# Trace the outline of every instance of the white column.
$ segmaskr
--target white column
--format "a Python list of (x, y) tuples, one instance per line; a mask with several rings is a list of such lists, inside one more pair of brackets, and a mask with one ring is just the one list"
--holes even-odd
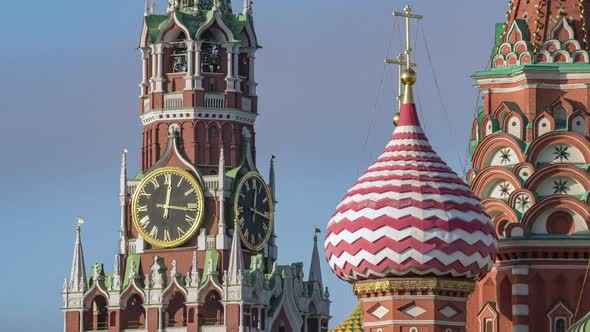
[(144, 89), (149, 85), (148, 70), (149, 63), (150, 49), (148, 48), (143, 48), (141, 49), (142, 57), (142, 80), (140, 85), (141, 91), (141, 96), (144, 96)]
[(156, 67), (155, 82), (155, 87), (154, 92), (163, 92), (163, 80), (164, 82), (163, 75), (163, 51), (164, 45), (160, 43), (160, 44), (155, 45), (157, 63)]
[(262, 315), (262, 307), (260, 306), (258, 306), (257, 315), (257, 329), (262, 329), (262, 323), (261, 325)]
[(233, 43), (230, 43), (226, 45), (227, 62), (227, 75), (226, 79), (227, 85), (226, 92), (234, 92), (236, 91), (235, 86), (236, 79), (235, 75), (234, 56), (235, 56), (234, 51), (234, 47)]
[(195, 68), (194, 85), (195, 83), (194, 89), (197, 90), (203, 90), (202, 81), (203, 83), (203, 77), (201, 74), (201, 60), (202, 42), (197, 42), (196, 44), (195, 61)]
[(80, 313), (79, 328), (80, 332), (84, 332), (84, 309), (82, 309), (81, 311), (80, 309)]
[(240, 45), (235, 45), (233, 49), (233, 57), (234, 65), (233, 63), (234, 77), (236, 78), (236, 82), (234, 84), (234, 89), (239, 92), (241, 91), (241, 80), (239, 77), (239, 51)]
[(257, 84), (255, 80), (255, 50), (251, 50), (249, 53), (249, 84), (248, 95), (251, 96), (255, 96), (256, 94), (256, 90)]
[(193, 90), (194, 88), (194, 74), (195, 70), (194, 66), (195, 42), (193, 41), (188, 41), (186, 42), (187, 52), (187, 73), (185, 77), (185, 90)]
[(152, 44), (151, 49), (152, 68), (150, 81), (151, 83), (151, 90), (154, 91), (155, 89), (155, 81), (157, 77), (157, 63), (156, 46)]

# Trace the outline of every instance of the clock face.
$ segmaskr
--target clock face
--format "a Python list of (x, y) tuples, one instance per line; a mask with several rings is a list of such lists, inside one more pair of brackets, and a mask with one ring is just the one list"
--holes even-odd
[(188, 172), (175, 168), (161, 168), (151, 173), (141, 181), (135, 192), (132, 204), (133, 221), (136, 228), (148, 243), (161, 247), (172, 247), (177, 246), (185, 242), (195, 234), (200, 226), (204, 215), (204, 197), (202, 189), (195, 179)]
[(258, 251), (262, 250), (268, 241), (272, 232), (274, 207), (271, 192), (260, 175), (251, 171), (241, 179), (237, 187), (234, 203), (234, 211), (237, 223), (236, 228), (246, 248), (254, 251)]

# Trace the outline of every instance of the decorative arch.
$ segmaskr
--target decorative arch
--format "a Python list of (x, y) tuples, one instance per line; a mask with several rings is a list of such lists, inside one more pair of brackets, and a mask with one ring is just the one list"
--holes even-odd
[(223, 21), (221, 14), (219, 12), (215, 12), (210, 19), (198, 29), (195, 35), (195, 40), (200, 40), (203, 33), (211, 28), (218, 28), (219, 31), (223, 32), (224, 38), (224, 42), (227, 42), (235, 40), (234, 36), (231, 30)]
[[(85, 307), (83, 320), (84, 330), (88, 331), (93, 330), (107, 330), (109, 321), (108, 302), (108, 298), (101, 294), (94, 294), (96, 295), (85, 300)], [(86, 302), (89, 305), (86, 308)]]
[(520, 163), (513, 167), (512, 171), (515, 175), (519, 177), (522, 182), (526, 181), (534, 174), (535, 170), (534, 166), (531, 164), (527, 162), (522, 162), (524, 163)]
[(573, 29), (567, 20), (565, 16), (563, 16), (556, 26), (552, 29), (551, 34), (551, 39), (555, 39), (561, 41), (565, 41), (569, 40), (574, 39), (574, 31)]
[(170, 42), (176, 40), (176, 38), (181, 31), (184, 33), (186, 38), (190, 40), (193, 40), (192, 36), (191, 36), (188, 28), (178, 19), (175, 11), (166, 22), (160, 30), (156, 39), (156, 43), (161, 42)]
[(521, 65), (525, 65), (532, 64), (533, 61), (532, 60), (533, 58), (530, 52), (526, 51), (528, 52), (521, 53), (519, 57), (519, 64)]
[(216, 290), (210, 290), (205, 294), (204, 298), (201, 317), (203, 325), (224, 325), (224, 307), (221, 301), (222, 301), (221, 293)]
[(523, 214), (527, 212), (536, 202), (535, 195), (530, 191), (526, 189), (516, 189), (511, 195), (509, 199), (509, 206), (513, 209)]
[(577, 40), (573, 39), (563, 42), (562, 47), (562, 49), (568, 51), (566, 52), (572, 53), (576, 52), (576, 51), (581, 49), (581, 45), (580, 44)]
[(512, 46), (510, 43), (504, 43), (500, 45), (498, 49), (499, 49), (499, 53), (500, 55), (505, 56), (512, 52), (513, 51)]
[(535, 119), (533, 123), (534, 131), (536, 137), (540, 137), (554, 130), (555, 126), (554, 120), (551, 114), (547, 112), (543, 112), (538, 115)]
[(550, 53), (546, 50), (540, 50), (537, 54), (537, 63), (548, 63), (552, 62), (552, 58)]
[(496, 227), (496, 230), (498, 230), (499, 223), (506, 219), (509, 223), (518, 223), (518, 217), (515, 212), (507, 203), (502, 200), (494, 198), (489, 198), (482, 201), (482, 204), (488, 214), (492, 219), (492, 221)]
[(569, 130), (574, 132), (580, 135), (585, 137), (590, 136), (590, 130), (589, 126), (590, 120), (590, 116), (586, 113), (582, 111), (577, 111), (570, 116), (569, 123)]
[(572, 54), (572, 58), (574, 63), (586, 63), (590, 62), (589, 55), (587, 51), (583, 50), (580, 50), (576, 51)]
[(518, 25), (516, 20), (514, 20), (507, 34), (506, 41), (511, 44), (515, 44), (518, 40), (519, 41), (523, 39), (523, 34), (519, 26)]
[[(548, 196), (539, 192), (540, 189), (546, 181), (556, 177), (563, 178), (567, 178), (571, 179), (581, 186), (581, 193), (577, 193), (576, 195), (582, 194), (584, 192), (590, 191), (590, 175), (585, 171), (575, 165), (567, 164), (554, 164), (545, 167), (538, 171), (526, 182), (524, 187), (528, 189), (532, 192), (534, 192), (541, 196)], [(572, 182), (570, 185), (574, 185)]]
[(494, 122), (490, 115), (486, 115), (482, 121), (482, 128), (481, 126), (482, 137), (486, 137), (492, 135), (496, 127)]
[(477, 119), (475, 120), (474, 121), (472, 127), (472, 139), (476, 141), (479, 141), (479, 136), (480, 138), (479, 131), (479, 123)]
[(513, 48), (515, 52), (516, 53), (522, 56), (522, 54), (526, 52), (528, 53), (529, 47), (527, 41), (523, 40), (519, 40), (519, 41), (515, 43)]
[(184, 293), (179, 290), (175, 290), (168, 295), (164, 303), (167, 303), (166, 310), (166, 314), (167, 318), (166, 325), (168, 327), (186, 327), (188, 322), (188, 316), (186, 302), (187, 297)]
[(553, 195), (542, 200), (533, 206), (525, 215), (522, 222), (525, 225), (535, 233), (540, 234), (547, 234), (547, 225), (549, 217), (554, 213), (558, 211), (564, 211), (569, 213), (573, 216), (574, 228), (571, 234), (588, 234), (590, 223), (590, 207), (584, 202), (573, 196), (561, 195)]
[(501, 54), (497, 54), (493, 59), (492, 61), (494, 65), (495, 68), (498, 68), (506, 66), (505, 59), (504, 61), (504, 56)]
[(556, 63), (568, 63), (572, 62), (571, 59), (570, 53), (567, 51), (563, 50), (559, 50), (553, 53), (553, 62)]
[(497, 135), (489, 136), (484, 138), (477, 147), (472, 158), (473, 167), (477, 170), (480, 170), (488, 166), (485, 161), (488, 161), (490, 152), (497, 152), (501, 148), (509, 148), (513, 150), (516, 155), (516, 159), (523, 162), (526, 158), (522, 151), (520, 146), (513, 136), (506, 134), (499, 134)]
[(579, 150), (580, 156), (577, 157), (582, 159), (582, 163), (590, 163), (590, 142), (585, 139), (581, 136), (575, 133), (569, 132), (551, 132), (539, 138), (532, 143), (528, 150), (527, 159), (528, 162), (534, 165), (539, 164), (539, 159), (542, 155), (548, 149), (560, 144), (574, 147), (577, 154)]
[[(491, 190), (500, 182), (507, 182), (512, 186), (511, 194), (513, 190), (521, 188), (521, 184), (517, 177), (509, 170), (503, 167), (494, 166), (486, 168), (478, 174), (473, 182), (472, 187), (473, 192), (479, 197), (483, 199), (488, 198)], [(507, 194), (505, 198), (510, 197)]]
[(135, 293), (130, 296), (126, 299), (123, 311), (125, 319), (122, 320), (123, 325), (123, 329), (140, 329), (145, 327), (146, 315), (146, 311), (144, 307), (144, 299), (139, 293)]

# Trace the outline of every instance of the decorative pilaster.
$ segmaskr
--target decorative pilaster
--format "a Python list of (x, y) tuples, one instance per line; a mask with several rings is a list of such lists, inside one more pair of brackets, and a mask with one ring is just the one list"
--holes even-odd
[(202, 49), (202, 42), (198, 41), (195, 44), (195, 68), (194, 85), (194, 89), (197, 90), (203, 90), (203, 85), (202, 85), (204, 77), (202, 76), (201, 71), (202, 64), (201, 60), (202, 54), (201, 55)]
[(127, 254), (127, 229), (126, 225), (127, 219), (127, 149), (124, 149), (122, 156), (120, 180), (120, 229), (119, 252), (121, 254)]
[(216, 238), (216, 248), (219, 250), (226, 250), (226, 238), (225, 231), (226, 233), (225, 217), (226, 213), (225, 212), (225, 159), (224, 154), (223, 141), (220, 145), (220, 153), (218, 169), (218, 190), (217, 192), (219, 208), (218, 230)]
[(529, 332), (529, 317), (530, 313), (528, 301), (528, 282), (527, 282), (529, 271), (528, 266), (514, 266), (512, 269), (512, 274), (514, 283), (512, 285), (512, 325), (513, 327), (512, 332)]
[(155, 63), (154, 74), (155, 78), (153, 79), (154, 85), (153, 92), (163, 92), (163, 85), (164, 81), (163, 72), (163, 44), (158, 44), (152, 45), (153, 49), (152, 50), (153, 54), (152, 59)]
[(142, 80), (140, 84), (141, 93), (140, 95), (141, 97), (146, 96), (146, 95), (148, 91), (147, 89), (149, 85), (149, 80), (148, 75), (149, 69), (149, 65), (150, 49), (146, 47), (147, 48), (141, 48), (142, 60)]
[(237, 92), (235, 86), (237, 79), (235, 73), (236, 65), (235, 67), (236, 61), (235, 63), (234, 57), (236, 57), (235, 50), (235, 43), (228, 43), (225, 48), (226, 48), (227, 60), (227, 75), (226, 79), (227, 85), (226, 92)]
[(248, 91), (243, 93), (249, 96), (256, 96), (257, 94), (257, 88), (256, 90), (258, 84), (255, 79), (255, 49), (254, 49), (250, 51), (248, 55), (249, 59), (249, 68), (248, 87)]
[(186, 41), (187, 53), (187, 73), (185, 77), (185, 90), (193, 90), (195, 87), (195, 55), (196, 43), (193, 41)]

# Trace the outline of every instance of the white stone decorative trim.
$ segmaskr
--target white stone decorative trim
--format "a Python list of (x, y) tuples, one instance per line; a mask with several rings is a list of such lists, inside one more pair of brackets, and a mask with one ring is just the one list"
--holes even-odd
[(237, 109), (215, 110), (201, 108), (197, 108), (195, 109), (183, 109), (159, 111), (152, 111), (143, 114), (140, 118), (144, 126), (157, 122), (166, 121), (192, 120), (196, 119), (213, 120), (228, 120), (250, 125), (252, 125), (256, 122), (257, 114), (246, 112)]
[(512, 294), (515, 295), (528, 296), (529, 294), (529, 288), (528, 284), (513, 284), (512, 287)]
[(371, 327), (387, 325), (400, 324), (425, 325), (443, 325), (452, 326), (465, 327), (467, 323), (459, 322), (448, 321), (434, 320), (415, 320), (409, 319), (411, 320), (393, 320), (374, 322), (369, 322), (363, 323), (363, 327)]
[(416, 299), (425, 300), (437, 300), (450, 301), (463, 302), (467, 302), (467, 299), (462, 297), (441, 296), (435, 295), (401, 295), (399, 296), (384, 296), (380, 297), (364, 298), (360, 300), (364, 303), (375, 302), (394, 300), (418, 300)]
[(537, 72), (529, 72), (525, 73), (521, 71), (515, 75), (506, 75), (503, 77), (485, 78), (477, 79), (477, 85), (500, 84), (506, 84), (517, 83), (521, 81), (528, 80), (586, 80), (590, 79), (590, 71), (586, 72), (564, 73), (563, 72), (559, 73), (557, 72), (549, 74), (545, 72), (541, 73)]
[(515, 316), (528, 316), (529, 314), (529, 306), (525, 304), (514, 304), (512, 307), (512, 315)]
[(528, 275), (529, 273), (529, 267), (512, 267), (512, 274), (515, 275)]

